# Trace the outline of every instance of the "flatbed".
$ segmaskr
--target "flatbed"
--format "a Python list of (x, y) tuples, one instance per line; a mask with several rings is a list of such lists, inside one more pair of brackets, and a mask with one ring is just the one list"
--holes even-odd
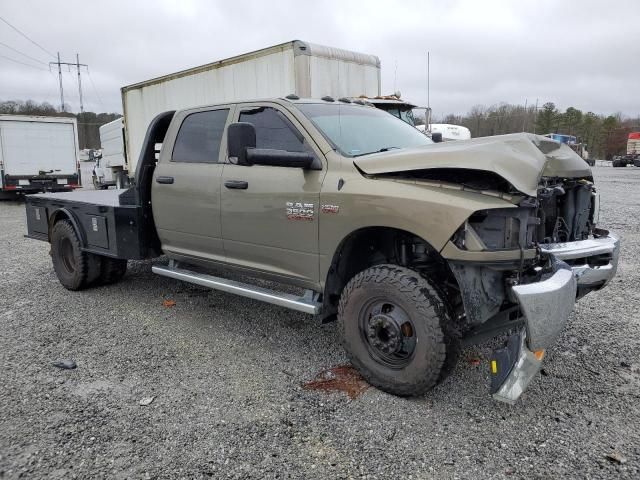
[(148, 231), (143, 227), (145, 220), (142, 207), (138, 200), (134, 189), (119, 189), (121, 190), (80, 191), (72, 192), (35, 194), (26, 197), (26, 209), (28, 233), (26, 237), (48, 241), (51, 227), (57, 220), (54, 216), (65, 214), (83, 236), (83, 251), (113, 258), (138, 260), (155, 256), (155, 250), (150, 247)]

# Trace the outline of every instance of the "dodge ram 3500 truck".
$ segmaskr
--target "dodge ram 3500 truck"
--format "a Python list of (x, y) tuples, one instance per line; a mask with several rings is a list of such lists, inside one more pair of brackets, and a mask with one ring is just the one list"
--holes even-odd
[[(605, 285), (616, 273), (619, 239), (598, 226), (599, 199), (589, 166), (567, 146), (547, 138), (523, 133), (436, 144), (407, 123), (372, 107), (343, 101), (292, 98), (228, 103), (159, 114), (150, 124), (136, 171), (135, 185), (125, 190), (30, 195), (25, 202), (29, 237), (50, 242), (54, 269), (61, 283), (71, 291), (119, 280), (126, 272), (127, 260), (167, 255), (168, 263), (156, 262), (151, 269), (157, 274), (315, 314), (326, 322), (337, 318), (351, 362), (370, 383), (389, 393), (405, 396), (424, 394), (451, 372), (461, 345), (509, 330), (514, 332), (490, 360), (491, 393), (499, 400), (514, 402), (539, 370), (545, 351), (554, 344), (573, 308), (576, 299)], [(287, 287), (266, 290), (245, 278), (268, 279)]]

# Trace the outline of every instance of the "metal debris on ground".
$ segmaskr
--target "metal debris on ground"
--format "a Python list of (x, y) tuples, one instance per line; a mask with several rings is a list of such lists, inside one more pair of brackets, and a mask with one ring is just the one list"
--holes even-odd
[(166, 307), (173, 307), (176, 305), (176, 301), (174, 300), (164, 300), (163, 302), (163, 306)]
[(355, 399), (367, 390), (370, 386), (364, 379), (356, 369), (349, 365), (342, 365), (323, 370), (319, 373), (314, 380), (308, 382), (303, 385), (304, 390), (317, 390), (327, 392), (343, 392), (347, 394), (350, 399)]
[(52, 363), (53, 366), (62, 369), (74, 369), (78, 366), (77, 365), (75, 361), (70, 359), (66, 359), (64, 360), (57, 361)]
[(605, 455), (606, 459), (613, 463), (619, 464), (623, 464), (627, 462), (626, 458), (625, 458), (618, 453), (617, 452), (613, 452)]
[(149, 397), (144, 397), (140, 399), (139, 404), (141, 406), (147, 406), (151, 404), (154, 401), (155, 397), (156, 396), (153, 396)]

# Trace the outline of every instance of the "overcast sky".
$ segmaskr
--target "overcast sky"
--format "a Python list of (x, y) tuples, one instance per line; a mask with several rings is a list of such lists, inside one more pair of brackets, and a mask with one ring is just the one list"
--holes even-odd
[[(75, 54), (80, 53), (80, 61), (89, 65), (90, 75), (83, 75), (85, 110), (121, 112), (120, 86), (295, 39), (378, 55), (381, 61), (383, 94), (399, 90), (404, 98), (420, 104), (426, 104), (426, 52), (431, 51), (431, 104), (436, 118), (447, 113), (465, 113), (475, 104), (555, 102), (561, 109), (570, 106), (598, 113), (620, 112), (632, 117), (640, 116), (640, 1), (442, 1), (436, 2), (386, 1), (257, 1), (153, 0), (143, 1), (1, 0), (0, 15), (52, 54), (61, 51), (62, 61), (75, 61)], [(31, 99), (59, 105), (58, 76), (49, 72), (48, 62), (54, 59), (0, 21), (0, 55), (0, 99)], [(77, 77), (74, 70), (64, 73), (65, 100), (75, 111), (79, 110)], [(33, 58), (28, 58), (9, 49), (7, 45)], [(32, 67), (12, 62), (5, 57), (27, 63)]]

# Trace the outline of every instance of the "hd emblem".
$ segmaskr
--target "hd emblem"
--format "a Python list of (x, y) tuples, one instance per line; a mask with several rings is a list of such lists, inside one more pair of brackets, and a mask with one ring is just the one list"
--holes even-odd
[(339, 208), (341, 208), (337, 205), (334, 205), (326, 204), (321, 206), (321, 212), (324, 213), (336, 214), (339, 212)]
[(314, 203), (290, 202), (286, 202), (286, 212), (288, 220), (313, 220), (314, 216)]

